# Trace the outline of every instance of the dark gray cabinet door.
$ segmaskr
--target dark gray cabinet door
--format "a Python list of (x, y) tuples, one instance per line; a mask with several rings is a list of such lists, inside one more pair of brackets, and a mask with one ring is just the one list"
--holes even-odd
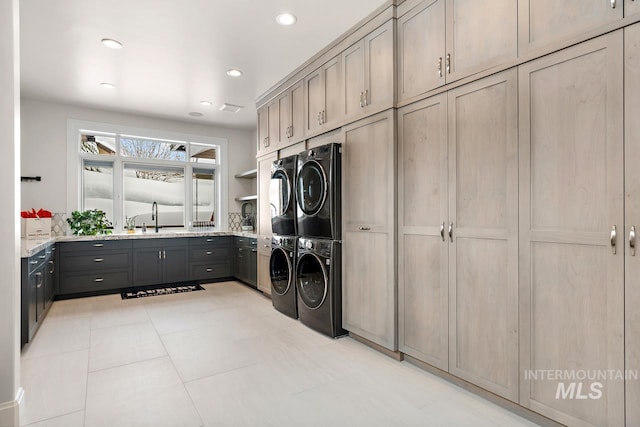
[(179, 247), (163, 249), (163, 279), (162, 283), (175, 283), (189, 280), (188, 247), (186, 246), (184, 247)]
[(134, 261), (133, 272), (134, 285), (139, 286), (163, 283), (162, 277), (163, 273), (162, 252), (162, 248), (153, 248), (135, 249), (133, 256)]
[(252, 284), (250, 285), (257, 286), (257, 249), (254, 247), (248, 250), (247, 263), (247, 283)]

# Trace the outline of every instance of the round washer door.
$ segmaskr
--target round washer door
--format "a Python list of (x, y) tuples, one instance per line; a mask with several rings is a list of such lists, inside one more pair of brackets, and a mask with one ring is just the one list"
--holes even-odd
[(323, 206), (327, 195), (327, 187), (326, 176), (320, 164), (315, 161), (308, 161), (302, 165), (298, 173), (297, 188), (297, 198), (298, 204), (303, 212), (307, 215), (312, 216), (317, 214)]
[(311, 254), (305, 254), (298, 259), (297, 272), (296, 278), (298, 287), (298, 292), (303, 303), (310, 309), (316, 309), (321, 306), (326, 298), (328, 289), (328, 281), (322, 264), (319, 258)]
[(270, 202), (273, 206), (276, 216), (280, 216), (286, 213), (289, 206), (292, 194), (291, 193), (291, 183), (286, 173), (283, 169), (278, 169), (271, 175), (270, 188)]
[(272, 250), (270, 261), (270, 277), (273, 291), (279, 295), (283, 295), (286, 294), (290, 287), (291, 283), (292, 268), (291, 263), (287, 254), (282, 248), (276, 248)]

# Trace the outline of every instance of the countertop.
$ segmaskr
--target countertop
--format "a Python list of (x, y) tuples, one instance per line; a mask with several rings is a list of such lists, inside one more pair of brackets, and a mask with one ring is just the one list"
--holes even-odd
[(154, 231), (143, 233), (137, 230), (135, 234), (123, 233), (116, 233), (107, 235), (87, 236), (60, 236), (52, 237), (46, 240), (31, 240), (21, 239), (21, 258), (29, 257), (46, 248), (58, 242), (88, 241), (97, 240), (114, 240), (137, 239), (171, 238), (190, 237), (227, 236), (252, 237), (256, 239), (257, 235), (253, 232), (215, 231), (195, 231), (173, 230), (162, 230), (156, 234)]

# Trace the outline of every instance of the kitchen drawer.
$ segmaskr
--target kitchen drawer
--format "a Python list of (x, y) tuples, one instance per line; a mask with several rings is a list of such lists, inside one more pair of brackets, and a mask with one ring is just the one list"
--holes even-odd
[(65, 274), (61, 276), (60, 291), (61, 294), (67, 294), (98, 291), (118, 289), (132, 286), (131, 275), (130, 270), (123, 270), (104, 273), (80, 274)]
[(218, 247), (226, 246), (227, 247), (231, 246), (231, 236), (204, 236), (202, 237), (193, 237), (189, 239), (190, 246), (195, 247), (195, 246)]
[(270, 255), (271, 253), (271, 241), (272, 237), (267, 235), (262, 235), (257, 239), (257, 244), (258, 254), (266, 255)]
[(181, 237), (179, 238), (150, 238), (138, 239), (134, 241), (134, 249), (158, 248), (181, 247), (189, 245), (188, 238)]
[(257, 246), (257, 238), (243, 237), (236, 237), (235, 240), (235, 247), (252, 248), (256, 248)]
[(60, 252), (64, 253), (73, 252), (81, 252), (88, 255), (94, 252), (101, 252), (107, 250), (128, 250), (132, 248), (132, 240), (94, 240), (90, 241), (68, 242), (60, 242)]
[(190, 265), (190, 280), (204, 280), (231, 277), (231, 265), (229, 261), (224, 262), (210, 263), (196, 263)]
[(231, 255), (230, 247), (226, 246), (192, 246), (190, 249), (190, 262), (207, 261), (220, 260), (225, 261), (229, 260)]
[(28, 272), (29, 274), (39, 268), (45, 261), (47, 257), (46, 253), (45, 255), (45, 250), (43, 250), (33, 255), (28, 258), (27, 262), (28, 268)]
[(132, 262), (132, 251), (121, 252), (105, 251), (98, 253), (89, 255), (83, 254), (69, 253), (60, 259), (60, 269), (65, 272), (72, 271), (86, 271), (126, 269), (129, 268)]

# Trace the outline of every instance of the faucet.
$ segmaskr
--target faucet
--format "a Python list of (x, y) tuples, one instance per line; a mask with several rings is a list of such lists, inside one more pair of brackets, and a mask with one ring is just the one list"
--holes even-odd
[(152, 205), (152, 211), (151, 220), (155, 220), (155, 232), (157, 233), (159, 232), (158, 221), (158, 206), (156, 201), (154, 201)]

